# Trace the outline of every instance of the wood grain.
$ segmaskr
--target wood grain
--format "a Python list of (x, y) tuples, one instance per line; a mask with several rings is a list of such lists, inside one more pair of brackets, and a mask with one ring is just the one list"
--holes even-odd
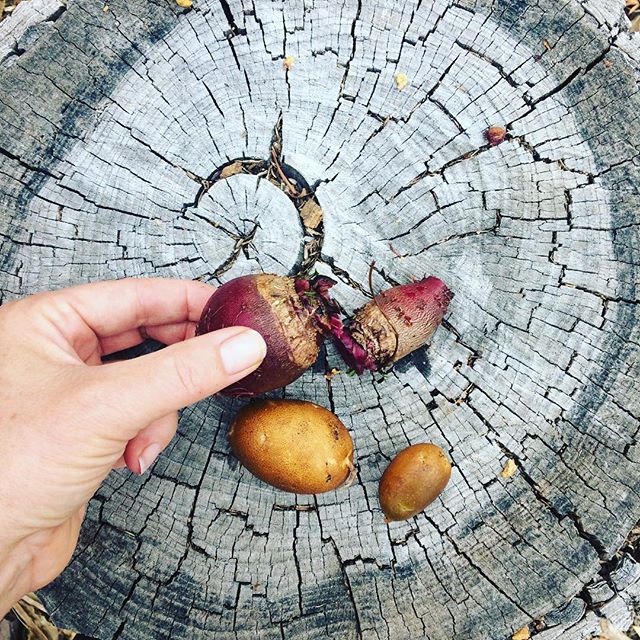
[[(309, 238), (288, 195), (258, 176), (233, 175), (208, 188), (206, 179), (237, 158), (270, 158), (276, 124), (282, 118), (282, 158), (314, 191), (323, 213), (323, 236), (315, 268), (338, 279), (336, 296), (351, 310), (366, 300), (368, 266), (375, 259), (377, 289), (429, 273), (443, 278), (456, 294), (447, 320), (430, 347), (386, 376), (323, 376), (341, 362), (331, 347), (303, 378), (276, 395), (312, 400), (336, 411), (353, 435), (359, 476), (350, 488), (315, 498), (289, 495), (263, 485), (230, 456), (225, 430), (241, 401), (217, 397), (183, 411), (177, 437), (144, 478), (112, 473), (90, 504), (80, 543), (70, 567), (43, 595), (59, 624), (102, 638), (427, 638), (434, 640), (501, 638), (566, 604), (579, 609), (575, 600), (640, 517), (638, 356), (638, 94), (640, 47), (622, 28), (616, 3), (490, 0), (290, 2), (202, 0), (185, 12), (169, 1), (115, 0), (105, 12), (101, 3), (70, 2), (40, 36), (13, 51), (14, 63), (0, 71), (0, 286), (3, 300), (74, 282), (137, 275), (163, 275), (221, 281), (252, 271), (295, 271)], [(440, 500), (411, 521), (385, 526), (376, 496), (379, 475), (398, 448), (430, 440), (446, 450), (454, 463), (452, 479)], [(507, 141), (492, 148), (483, 134), (492, 125), (507, 127)], [(499, 476), (509, 458), (518, 469), (509, 479)], [(399, 90), (394, 77), (406, 73), (408, 85)]]

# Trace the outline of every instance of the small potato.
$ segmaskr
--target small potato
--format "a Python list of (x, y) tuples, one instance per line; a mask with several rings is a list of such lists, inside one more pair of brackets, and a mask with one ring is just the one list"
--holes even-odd
[(379, 483), (379, 500), (387, 522), (408, 519), (425, 509), (443, 490), (449, 481), (451, 473), (451, 465), (443, 450), (434, 444), (416, 444), (405, 449), (396, 455), (384, 472)]
[(353, 469), (353, 443), (348, 431), (340, 420), (333, 413), (322, 407), (310, 402), (295, 400), (262, 400), (250, 404), (239, 411), (229, 431), (229, 440), (233, 453), (248, 470), (263, 481), (286, 491), (303, 494), (315, 494), (330, 491), (342, 485), (349, 477)]

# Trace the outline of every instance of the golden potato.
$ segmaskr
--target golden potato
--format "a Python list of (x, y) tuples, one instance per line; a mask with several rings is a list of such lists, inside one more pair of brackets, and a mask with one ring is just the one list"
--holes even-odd
[(379, 500), (387, 522), (408, 519), (425, 509), (443, 490), (449, 481), (451, 473), (451, 465), (443, 450), (434, 444), (416, 444), (405, 449), (396, 455), (384, 472), (379, 482)]
[(238, 412), (229, 430), (229, 441), (233, 452), (243, 465), (258, 478), (276, 487), (293, 493), (308, 494), (322, 493), (337, 488), (345, 482), (353, 469), (353, 443), (348, 431), (340, 420), (332, 412), (311, 402), (295, 400), (261, 400), (248, 405)]

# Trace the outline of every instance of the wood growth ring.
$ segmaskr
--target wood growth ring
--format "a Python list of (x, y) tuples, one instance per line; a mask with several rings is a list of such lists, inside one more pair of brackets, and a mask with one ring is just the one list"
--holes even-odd
[[(197, 208), (213, 186), (220, 181), (228, 179), (235, 175), (253, 175), (268, 181), (277, 187), (290, 200), (300, 216), (300, 221), (304, 230), (304, 242), (297, 264), (288, 271), (292, 274), (307, 276), (320, 256), (323, 233), (323, 213), (314, 191), (301, 174), (283, 161), (282, 154), (282, 117), (281, 113), (273, 130), (273, 135), (268, 159), (250, 158), (237, 158), (226, 163), (214, 171), (205, 179), (189, 174), (192, 178), (200, 182), (202, 186), (197, 194), (193, 207)], [(216, 278), (224, 273), (235, 261), (239, 252), (251, 243), (259, 226), (258, 222), (246, 235), (238, 235), (237, 231), (228, 233), (236, 242), (233, 254), (211, 275)], [(215, 220), (194, 211), (193, 215), (205, 220), (218, 229), (223, 228)], [(293, 225), (280, 229), (284, 235), (295, 234), (296, 230)], [(187, 213), (191, 207), (187, 203), (182, 212)]]

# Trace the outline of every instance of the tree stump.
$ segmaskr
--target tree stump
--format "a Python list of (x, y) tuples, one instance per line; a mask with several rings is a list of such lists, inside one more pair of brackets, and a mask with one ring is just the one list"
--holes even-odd
[[(334, 410), (351, 430), (356, 447), (357, 479), (348, 489), (314, 497), (285, 494), (254, 479), (230, 454), (225, 430), (242, 401), (215, 397), (183, 411), (178, 434), (148, 475), (114, 472), (91, 501), (76, 554), (65, 573), (42, 593), (58, 624), (101, 638), (426, 638), (433, 640), (502, 638), (573, 599), (614, 553), (639, 517), (638, 272), (640, 46), (625, 29), (622, 4), (615, 0), (537, 0), (275, 1), (261, 0), (195, 0), (188, 10), (169, 0), (141, 0), (61, 3), (32, 0), (42, 13), (4, 49), (0, 78), (0, 264), (2, 300), (90, 280), (140, 275), (197, 278), (216, 283), (250, 272), (294, 273), (313, 268), (338, 280), (335, 296), (350, 310), (367, 300), (370, 264), (375, 290), (429, 273), (443, 278), (456, 294), (446, 321), (427, 348), (386, 375), (324, 375), (343, 364), (329, 345), (314, 368), (275, 396), (312, 400)], [(392, 455), (410, 443), (432, 441), (446, 449), (454, 465), (451, 481), (440, 500), (410, 521), (386, 525), (377, 502), (377, 481)], [(493, 146), (484, 135), (490, 125), (506, 128), (506, 140)]]

